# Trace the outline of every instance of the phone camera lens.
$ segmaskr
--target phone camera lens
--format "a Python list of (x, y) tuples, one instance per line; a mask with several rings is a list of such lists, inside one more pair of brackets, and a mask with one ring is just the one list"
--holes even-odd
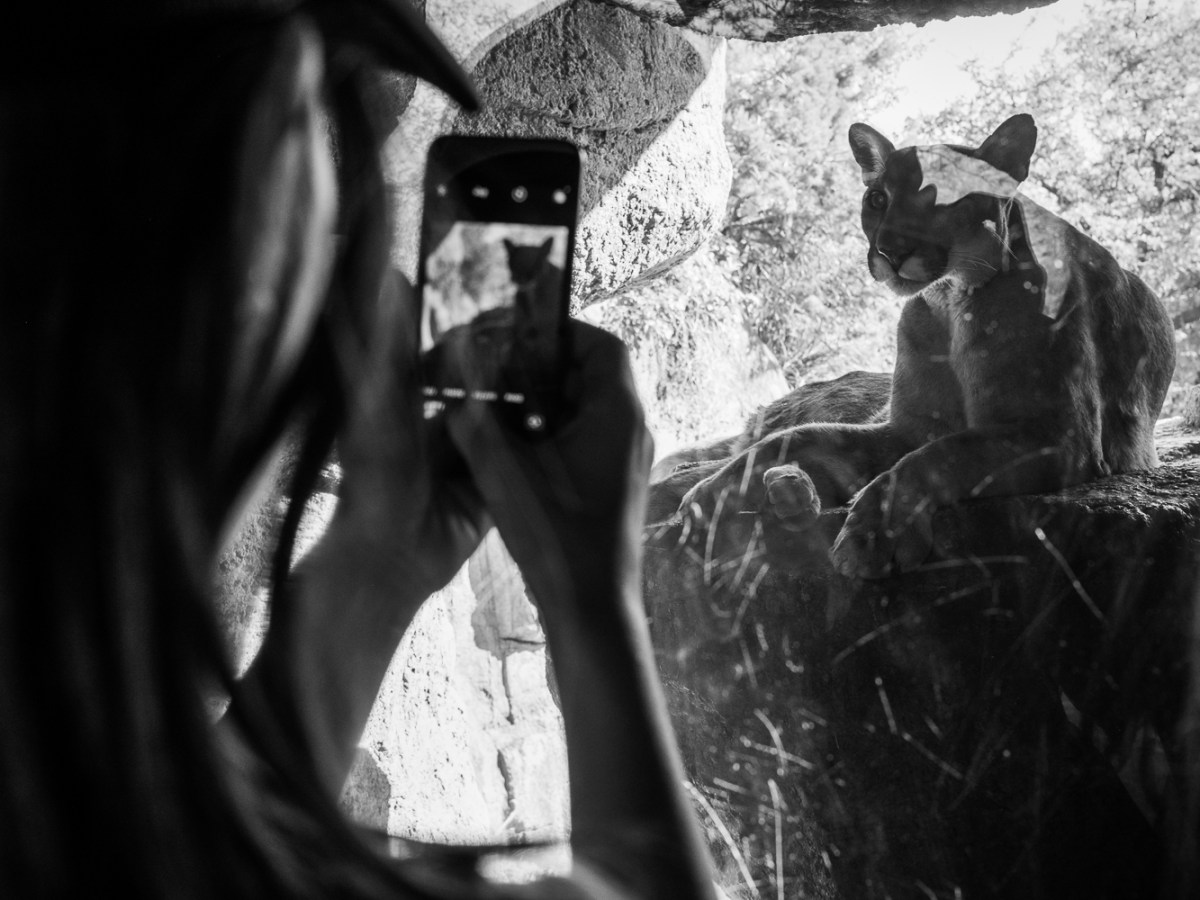
[(512, 198), (515, 202), (520, 203), (524, 202), (528, 196), (528, 190), (523, 186), (515, 186), (512, 191)]
[(540, 415), (536, 413), (531, 413), (526, 416), (525, 423), (528, 430), (537, 432), (542, 431), (545, 427), (545, 419)]
[(567, 195), (565, 191), (561, 189), (553, 191), (552, 198), (556, 204), (561, 204), (565, 203), (567, 199)]

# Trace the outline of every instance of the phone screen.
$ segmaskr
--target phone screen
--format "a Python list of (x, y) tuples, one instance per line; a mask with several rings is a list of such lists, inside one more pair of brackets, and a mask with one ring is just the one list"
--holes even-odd
[(459, 137), (451, 136), (434, 142), (427, 171), (419, 282), (421, 301), (420, 344), (425, 360), (426, 414), (435, 415), (446, 403), (471, 397), (520, 407), (524, 426), (534, 431), (545, 429), (563, 359), (578, 190), (578, 154), (570, 144), (558, 141)]
[(425, 260), (425, 278), (423, 289), (422, 350), (428, 350), (452, 328), (470, 323), (482, 313), (499, 308), (515, 308), (519, 302), (527, 302), (537, 310), (548, 309), (549, 324), (557, 329), (557, 301), (561, 295), (568, 261), (567, 252), (569, 229), (565, 226), (496, 222), (456, 221)]

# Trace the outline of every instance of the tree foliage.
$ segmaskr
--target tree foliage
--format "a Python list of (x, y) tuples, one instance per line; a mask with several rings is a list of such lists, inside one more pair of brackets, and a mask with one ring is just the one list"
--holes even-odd
[(1200, 11), (1194, 3), (1137, 3), (1130, 0), (1100, 0), (1089, 5), (1086, 21), (1062, 33), (1038, 65), (1016, 79), (1000, 70), (971, 67), (978, 89), (962, 104), (910, 125), (917, 132), (980, 139), (1008, 114), (1024, 110), (1034, 115), (1039, 127), (1039, 142), (1026, 190), (1111, 251), (1123, 265), (1140, 275), (1162, 300), (1180, 328), (1176, 382), (1195, 383), (1200, 372), (1200, 326), (1189, 324), (1200, 318), (1200, 233), (1195, 224), (1200, 198)]
[[(1106, 246), (1159, 294), (1181, 328), (1178, 382), (1195, 382), (1200, 372), (1200, 321), (1200, 278), (1200, 235), (1195, 226), (1200, 180), (1200, 19), (1195, 1), (1092, 0), (1030, 66), (966, 64), (965, 92), (945, 108), (909, 118), (905, 131), (927, 142), (956, 141), (977, 144), (1011, 113), (1032, 112), (1039, 126), (1039, 143), (1027, 192)], [(845, 142), (847, 126), (908, 98), (898, 77), (903, 63), (922, 48), (913, 30), (881, 29), (870, 34), (813, 36), (774, 46), (733, 45), (726, 125), (735, 174), (727, 224), (714, 249), (737, 284), (759, 301), (750, 314), (759, 335), (778, 356), (793, 383), (858, 367), (890, 367), (897, 303), (870, 280), (865, 267), (865, 241), (857, 225), (861, 183)]]
[(889, 99), (889, 74), (903, 57), (903, 45), (894, 29), (867, 34), (814, 36), (772, 46), (732, 43), (725, 129), (735, 170), (726, 224), (713, 249), (740, 288), (753, 298), (747, 315), (760, 339), (777, 355), (792, 383), (853, 368), (888, 368), (893, 354), (894, 301), (876, 289), (865, 271), (866, 245), (857, 221), (861, 181), (845, 140), (850, 123)]

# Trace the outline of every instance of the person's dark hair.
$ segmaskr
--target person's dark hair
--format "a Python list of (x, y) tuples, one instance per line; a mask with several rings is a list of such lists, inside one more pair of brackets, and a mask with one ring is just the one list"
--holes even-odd
[[(309, 463), (328, 452), (342, 405), (337, 355), (362, 339), (362, 302), (376, 299), (385, 269), (389, 234), (377, 143), (363, 100), (371, 55), (341, 34), (319, 5), (310, 10), (115, 22), (96, 16), (23, 65), (7, 57), (0, 87), (0, 684), (0, 896), (116, 896), (195, 897), (420, 894), (360, 840), (316, 783), (291, 723), (263, 708), (243, 710), (244, 753), (232, 756), (219, 746), (202, 698), (215, 690), (234, 690), (213, 617), (212, 568), (239, 497), (286, 433), (299, 433)], [(299, 364), (280, 367), (291, 321), (288, 290), (303, 274), (300, 260), (279, 256), (276, 289), (263, 297), (247, 284), (255, 240), (275, 241), (286, 255), (289, 229), (303, 228), (311, 197), (269, 196), (276, 183), (255, 181), (281, 134), (311, 112), (272, 94), (297, 51), (324, 46), (324, 94), (337, 144), (339, 240), (329, 289), (312, 336), (295, 349)], [(277, 214), (246, 218), (246, 197), (258, 191), (257, 203)]]

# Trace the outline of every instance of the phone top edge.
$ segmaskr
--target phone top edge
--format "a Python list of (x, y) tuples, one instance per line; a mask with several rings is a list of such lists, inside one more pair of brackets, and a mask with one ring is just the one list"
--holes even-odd
[[(560, 139), (493, 138), (447, 135), (436, 140), (431, 148), (425, 175), (423, 198), (425, 220), (450, 218), (460, 221), (561, 224), (574, 229), (578, 217), (580, 169), (578, 153), (574, 145)], [(512, 190), (522, 185), (526, 194), (518, 201)], [(473, 188), (485, 189), (482, 196), (473, 195)], [(548, 196), (534, 196), (548, 191)]]
[(487, 138), (478, 144), (473, 140), (468, 143), (446, 141), (445, 145), (436, 142), (431, 148), (426, 169), (425, 186), (428, 192), (437, 181), (468, 177), (522, 177), (544, 180), (550, 172), (557, 172), (554, 178), (565, 177), (576, 181), (580, 173), (580, 159), (575, 146), (560, 140), (534, 141), (519, 140), (498, 142)]
[(526, 154), (532, 152), (558, 155), (579, 159), (579, 147), (567, 139), (552, 137), (486, 136), (451, 134), (444, 134), (435, 138), (431, 144), (429, 154), (430, 159), (440, 158), (465, 165), (499, 155)]

